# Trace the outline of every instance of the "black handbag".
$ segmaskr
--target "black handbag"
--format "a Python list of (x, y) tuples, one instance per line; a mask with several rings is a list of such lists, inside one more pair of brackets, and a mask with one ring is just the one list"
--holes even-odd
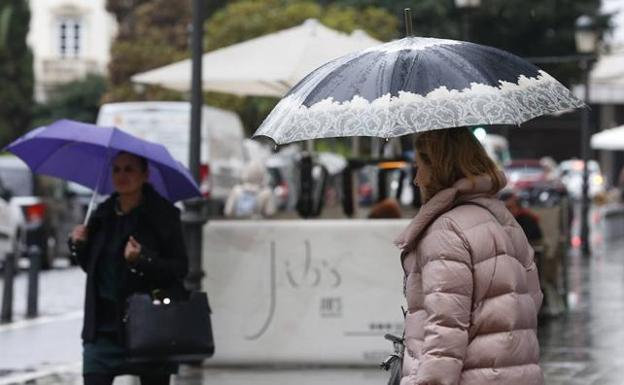
[(385, 334), (384, 338), (392, 342), (394, 347), (394, 353), (387, 357), (380, 365), (384, 370), (389, 371), (390, 375), (387, 384), (390, 385), (400, 385), (402, 377), (404, 339), (390, 334)]
[(163, 361), (170, 362), (195, 362), (211, 357), (214, 353), (214, 342), (210, 317), (211, 313), (206, 292), (192, 292), (188, 298), (180, 299), (173, 299), (165, 297), (155, 298), (147, 294), (134, 294), (128, 298), (125, 322), (125, 343), (128, 360), (135, 362)]

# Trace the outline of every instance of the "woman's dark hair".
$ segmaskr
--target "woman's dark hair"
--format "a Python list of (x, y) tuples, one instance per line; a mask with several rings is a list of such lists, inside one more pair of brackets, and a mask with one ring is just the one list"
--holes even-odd
[(140, 168), (142, 172), (146, 172), (148, 169), (148, 163), (146, 158), (136, 154), (129, 152), (125, 151), (121, 151), (115, 156), (123, 155), (121, 154), (126, 154), (135, 157), (139, 162)]

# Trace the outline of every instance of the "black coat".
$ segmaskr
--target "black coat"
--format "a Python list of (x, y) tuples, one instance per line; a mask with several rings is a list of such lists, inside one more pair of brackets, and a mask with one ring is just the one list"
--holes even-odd
[[(188, 259), (183, 237), (179, 210), (161, 196), (147, 183), (143, 189), (143, 201), (138, 208), (136, 225), (131, 234), (141, 245), (141, 255), (135, 263), (127, 264), (123, 270), (120, 284), (122, 295), (118, 302), (119, 314), (124, 315), (125, 301), (132, 293), (149, 293), (156, 289), (180, 293), (184, 292), (183, 280), (188, 271)], [(88, 224), (88, 239), (86, 243), (76, 245), (70, 244), (73, 255), (87, 275), (84, 318), (82, 336), (83, 340), (89, 342), (95, 340), (96, 330), (96, 271), (97, 262), (104, 249), (107, 231), (115, 214), (115, 202), (118, 194), (114, 194), (97, 207)], [(117, 324), (117, 331), (120, 341), (123, 337), (123, 323), (120, 315)]]

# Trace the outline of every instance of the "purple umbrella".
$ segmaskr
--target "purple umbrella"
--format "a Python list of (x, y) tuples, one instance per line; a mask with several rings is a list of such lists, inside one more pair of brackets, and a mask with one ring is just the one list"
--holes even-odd
[[(27, 133), (4, 148), (24, 160), (34, 173), (47, 175), (78, 183), (94, 190), (95, 194), (110, 194), (113, 190), (110, 163), (117, 153), (123, 151), (142, 156), (148, 160), (150, 177), (149, 181), (162, 196), (173, 202), (194, 197), (201, 196), (199, 188), (188, 170), (179, 162), (174, 159), (163, 145), (140, 139), (114, 127), (103, 127), (71, 120), (59, 120), (50, 125), (41, 127)], [(90, 205), (86, 221), (89, 216), (92, 204)]]

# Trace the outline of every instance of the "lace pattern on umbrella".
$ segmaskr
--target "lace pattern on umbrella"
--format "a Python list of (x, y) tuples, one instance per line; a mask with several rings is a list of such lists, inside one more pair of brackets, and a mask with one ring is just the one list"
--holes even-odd
[(283, 99), (254, 136), (269, 136), (278, 144), (317, 138), (360, 136), (393, 137), (429, 130), (470, 125), (512, 124), (517, 125), (541, 115), (569, 110), (583, 106), (582, 102), (572, 95), (569, 90), (545, 72), (540, 71), (538, 77), (530, 78), (520, 76), (517, 83), (501, 82), (499, 87), (473, 83), (471, 88), (460, 90), (449, 90), (445, 87), (441, 87), (424, 96), (408, 92), (399, 92), (399, 96), (384, 95), (370, 102), (362, 97), (356, 96), (347, 102), (337, 102), (329, 98), (321, 101), (309, 107), (302, 105), (299, 98), (289, 96)]

